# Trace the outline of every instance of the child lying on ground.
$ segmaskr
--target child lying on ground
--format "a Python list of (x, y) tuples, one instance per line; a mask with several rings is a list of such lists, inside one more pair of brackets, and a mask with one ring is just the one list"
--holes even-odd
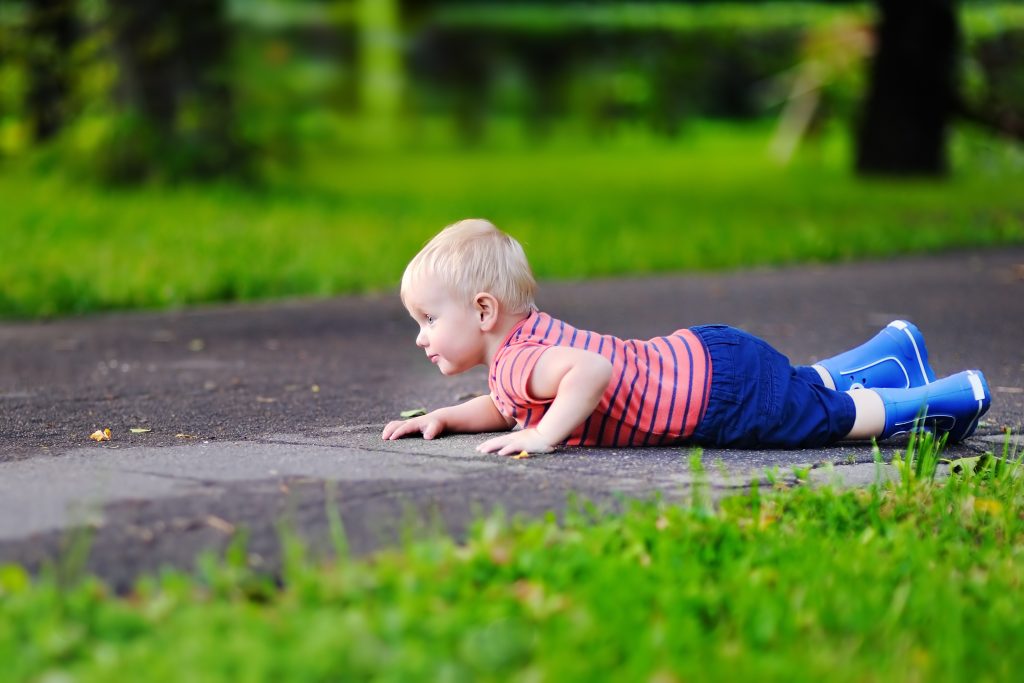
[(786, 357), (755, 336), (721, 324), (693, 327), (649, 340), (628, 340), (577, 329), (538, 310), (534, 303), (535, 281), (521, 245), (485, 220), (472, 219), (453, 224), (434, 237), (407, 266), (401, 282), (401, 300), (419, 326), (416, 343), (444, 375), (455, 375), (480, 364), (488, 367), (489, 394), (409, 420), (391, 421), (381, 435), (387, 441), (417, 432), (429, 440), (444, 432), (488, 432), (516, 430), (481, 443), (477, 450), (502, 454), (549, 452), (559, 445), (618, 446), (693, 444), (717, 447), (814, 448), (845, 439), (886, 438), (925, 427), (955, 443), (971, 435), (990, 404), (989, 388), (981, 371), (968, 370), (936, 381), (921, 332), (907, 321), (893, 321), (871, 340), (854, 349), (811, 366), (792, 367)]

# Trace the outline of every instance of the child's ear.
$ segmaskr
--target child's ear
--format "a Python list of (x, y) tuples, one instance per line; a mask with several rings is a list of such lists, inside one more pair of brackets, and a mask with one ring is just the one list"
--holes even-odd
[(482, 292), (477, 294), (474, 300), (474, 310), (480, 322), (481, 328), (484, 332), (489, 332), (497, 324), (499, 304), (494, 296), (486, 292)]

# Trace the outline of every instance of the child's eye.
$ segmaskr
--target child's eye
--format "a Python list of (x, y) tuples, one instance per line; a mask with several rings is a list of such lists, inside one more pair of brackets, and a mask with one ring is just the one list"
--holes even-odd
[(427, 323), (428, 324), (432, 324), (435, 320), (434, 316), (429, 315), (425, 315), (425, 319)]

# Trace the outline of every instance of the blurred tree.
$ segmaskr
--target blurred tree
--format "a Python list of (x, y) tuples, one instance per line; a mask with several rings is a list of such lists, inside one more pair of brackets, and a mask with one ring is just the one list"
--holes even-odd
[(967, 121), (981, 126), (1010, 139), (1024, 142), (1024, 71), (1021, 67), (1021, 58), (1024, 53), (1024, 29), (1010, 28), (975, 43), (972, 52), (975, 67), (973, 83), (962, 88), (957, 105), (959, 114)]
[(870, 67), (870, 83), (858, 133), (856, 167), (861, 174), (909, 175), (945, 175), (948, 170), (946, 143), (948, 125), (956, 109), (958, 87), (957, 68), (961, 39), (955, 0), (877, 0), (880, 16), (877, 32), (877, 51)]
[(250, 157), (236, 132), (232, 92), (229, 84), (228, 63), (231, 34), (224, 0), (107, 0), (114, 49), (119, 70), (118, 99), (123, 116), (112, 144), (106, 151), (106, 174), (111, 180), (132, 181), (153, 175), (175, 178), (195, 178), (248, 175)]
[(70, 66), (70, 54), (77, 35), (74, 0), (31, 0), (28, 7), (27, 36), (28, 52), (27, 59), (29, 70), (32, 75), (26, 99), (33, 139), (44, 142), (52, 138), (60, 131), (68, 115), (67, 105), (71, 79)]
[(400, 0), (357, 0), (355, 16), (357, 21), (359, 42), (358, 62), (359, 66), (360, 101), (363, 111), (371, 124), (371, 133), (379, 137), (392, 136), (401, 104), (404, 77), (403, 70), (403, 49)]
[(777, 80), (788, 91), (780, 98), (783, 106), (778, 125), (770, 146), (771, 152), (780, 162), (787, 163), (792, 159), (798, 146), (804, 139), (813, 140), (820, 135), (828, 118), (847, 109), (847, 102), (860, 97), (864, 89), (864, 64), (874, 50), (874, 36), (870, 26), (857, 16), (839, 17), (828, 23), (806, 29), (801, 41), (800, 63)]

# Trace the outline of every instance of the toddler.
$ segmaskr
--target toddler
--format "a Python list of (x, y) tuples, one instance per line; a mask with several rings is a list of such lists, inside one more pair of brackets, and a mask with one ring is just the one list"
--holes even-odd
[(488, 366), (489, 394), (415, 418), (388, 422), (381, 437), (388, 441), (418, 432), (427, 440), (446, 432), (509, 432), (483, 442), (476, 450), (503, 454), (550, 452), (558, 445), (629, 446), (691, 444), (718, 447), (812, 448), (847, 439), (886, 438), (925, 427), (955, 443), (971, 435), (990, 404), (989, 388), (981, 371), (969, 370), (937, 380), (929, 364), (923, 336), (912, 323), (896, 320), (863, 345), (811, 366), (791, 366), (788, 359), (761, 339), (723, 324), (685, 328), (648, 340), (627, 340), (579, 329), (538, 310), (533, 301), (536, 284), (521, 244), (485, 220), (470, 219), (453, 224), (434, 237), (408, 264), (401, 282), (401, 300), (419, 327), (416, 343), (445, 376), (457, 374), (479, 365)]

